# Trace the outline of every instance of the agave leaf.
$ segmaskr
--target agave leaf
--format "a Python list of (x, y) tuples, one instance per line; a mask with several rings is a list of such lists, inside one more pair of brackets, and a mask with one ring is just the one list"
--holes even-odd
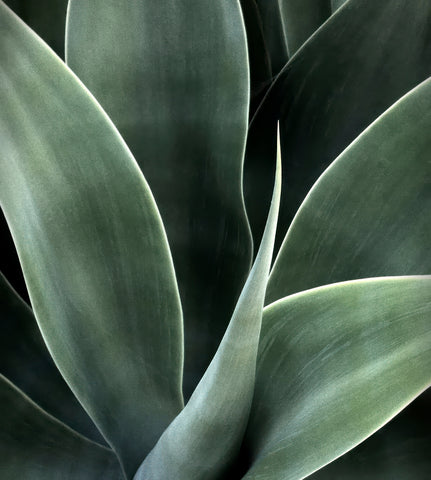
[(2, 454), (0, 461), (0, 475), (3, 480), (92, 480), (98, 479), (117, 480), (123, 478), (120, 466), (113, 452), (108, 449), (97, 444), (78, 434), (44, 411), (34, 403), (4, 377), (0, 374), (0, 446)]
[(25, 0), (6, 0), (5, 3), (25, 22), (60, 56), (64, 58), (65, 28), (66, 18), (67, 0), (39, 0), (36, 2)]
[(1, 160), (0, 199), (20, 257), (34, 312), (49, 350), (68, 384), (109, 442), (120, 456), (127, 471), (135, 471), (146, 452), (152, 448), (160, 434), (182, 407), (181, 381), (182, 367), (182, 325), (180, 303), (167, 241), (153, 197), (134, 159), (107, 116), (76, 77), (52, 51), (2, 3), (0, 3), (0, 114)]
[(352, 450), (309, 477), (313, 480), (342, 480), (346, 479), (359, 480), (367, 479), (371, 480), (390, 479), (411, 480), (426, 479), (431, 477), (431, 465), (429, 459), (429, 453), (431, 449), (431, 433), (429, 429), (429, 408), (431, 397), (431, 388), (420, 396), (390, 422), (364, 442)]
[(365, 128), (404, 94), (431, 75), (431, 3), (426, 0), (411, 2), (400, 0), (381, 2), (373, 0), (350, 0), (337, 11), (303, 46), (291, 59), (272, 87), (254, 120), (250, 132), (245, 165), (245, 196), (254, 238), (259, 238), (263, 229), (270, 194), (267, 193), (272, 181), (271, 162), (275, 148), (274, 141), (266, 145), (266, 151), (255, 141), (262, 131), (270, 129), (275, 139), (276, 120), (280, 118), (283, 158), (283, 192), (276, 245), (277, 251), (296, 212), (309, 190), (323, 171)]
[(284, 34), (287, 44), (289, 57), (291, 57), (301, 46), (326, 20), (332, 14), (330, 2), (327, 0), (278, 0), (280, 7), (281, 16)]
[(163, 434), (156, 446), (142, 464), (134, 479), (143, 480), (150, 478), (154, 480), (209, 480), (221, 478), (227, 474), (240, 449), (250, 410), (254, 390), (256, 361), (262, 318), (263, 303), (273, 250), (281, 190), (281, 156), (278, 150), (276, 175), (271, 206), (265, 231), (253, 268), (248, 278), (237, 304), (230, 323), (214, 358), (184, 409)]
[(246, 441), (252, 460), (252, 466), (244, 479), (274, 480), (303, 478), (353, 447), (377, 430), (431, 384), (431, 277), (419, 276), (359, 280), (322, 287), (290, 296), (272, 304), (265, 309), (259, 351), (255, 394)]
[(383, 115), (352, 143), (321, 177), (310, 192), (297, 214), (287, 234), (273, 268), (268, 287), (268, 303), (289, 294), (317, 286), (350, 279), (394, 275), (431, 274), (431, 259), (428, 240), (431, 236), (431, 164), (429, 160), (431, 152), (431, 78), (411, 91)]
[(276, 76), (284, 66), (288, 60), (288, 55), (287, 40), (284, 33), (279, 2), (279, 0), (256, 0), (262, 22), (264, 35), (271, 62), (271, 67), (273, 76)]
[(15, 291), (0, 271), (0, 372), (44, 409), (79, 432), (99, 442), (103, 440), (99, 432), (70, 390), (54, 364), (45, 345), (33, 314), (31, 310)]
[(200, 379), (214, 354), (226, 328), (250, 267), (251, 257), (251, 238), (245, 214), (241, 189), (242, 167), (248, 119), (249, 81), (245, 33), (238, 1), (190, 0), (186, 2), (175, 0), (159, 2), (97, 0), (86, 2), (72, 0), (69, 7), (67, 35), (67, 62), (92, 91), (114, 121), (130, 147), (150, 184), (165, 224), (173, 256), (185, 317), (185, 395), (189, 396)]

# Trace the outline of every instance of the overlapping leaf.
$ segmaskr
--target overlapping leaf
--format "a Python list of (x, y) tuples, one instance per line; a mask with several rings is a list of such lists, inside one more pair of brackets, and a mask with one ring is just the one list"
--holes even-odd
[(249, 83), (245, 33), (238, 1), (224, 0), (220, 1), (206, 0), (144, 2), (135, 0), (83, 2), (72, 0), (69, 7), (67, 38), (67, 61), (105, 108), (130, 147), (150, 184), (166, 228), (173, 256), (184, 311), (185, 327), (185, 395), (189, 396), (207, 367), (223, 335), (250, 267), (251, 255), (251, 240), (243, 204), (241, 186), (243, 154), (248, 120)]
[(244, 479), (274, 480), (303, 478), (353, 447), (387, 422), (409, 402), (431, 384), (431, 277), (419, 276), (360, 280), (322, 287), (285, 298), (265, 308), (258, 360), (256, 389), (246, 441), (252, 460), (252, 466)]
[(431, 397), (431, 388), (425, 392), (390, 422), (364, 442), (352, 450), (309, 477), (312, 480), (342, 480), (346, 479), (359, 480), (379, 480), (385, 478), (391, 479), (414, 480), (430, 478), (431, 472), (431, 467), (429, 459), (429, 454), (431, 447), (431, 434), (429, 430), (429, 408)]
[(280, 117), (283, 153), (283, 194), (276, 247), (277, 251), (296, 212), (310, 188), (327, 166), (373, 121), (404, 94), (431, 75), (431, 4), (426, 0), (411, 2), (400, 0), (377, 2), (373, 0), (348, 0), (292, 58), (273, 86), (251, 128), (245, 166), (245, 187), (246, 201), (255, 238), (259, 238), (263, 229), (272, 175), (270, 168), (275, 149), (274, 141), (263, 146), (256, 140), (270, 128), (273, 137), (277, 121)]
[(431, 259), (428, 240), (431, 236), (431, 164), (429, 160), (431, 153), (431, 80), (427, 80), (409, 93), (383, 115), (349, 146), (317, 182), (298, 212), (286, 237), (273, 268), (268, 287), (268, 303), (286, 295), (320, 285), (358, 278), (389, 275), (431, 274)]
[(143, 463), (134, 480), (144, 480), (148, 478), (155, 480), (208, 480), (221, 478), (226, 476), (239, 451), (247, 423), (254, 390), (256, 361), (262, 318), (263, 303), (273, 250), (281, 190), (281, 159), (278, 151), (276, 175), (271, 207), (262, 242), (252, 270), (242, 292), (229, 325), (216, 354), (185, 408), (164, 433), (156, 446)]
[(172, 419), (182, 408), (181, 378), (182, 370), (182, 324), (180, 303), (168, 244), (153, 197), (134, 159), (107, 116), (68, 68), (1, 1), (0, 6), (0, 137), (2, 141), (0, 199), (17, 247), (35, 314), (49, 349), (69, 385), (120, 457), (127, 472), (134, 472), (140, 462)]
[(3, 480), (92, 480), (98, 479), (117, 480), (123, 478), (119, 464), (113, 452), (106, 448), (89, 441), (43, 411), (4, 377), (0, 374), (0, 443), (1, 447), (0, 468), (0, 475)]
[(13, 383), (40, 406), (59, 419), (79, 432), (99, 441), (103, 441), (99, 432), (70, 390), (54, 364), (45, 345), (33, 314), (31, 310), (13, 289), (0, 272), (0, 373)]

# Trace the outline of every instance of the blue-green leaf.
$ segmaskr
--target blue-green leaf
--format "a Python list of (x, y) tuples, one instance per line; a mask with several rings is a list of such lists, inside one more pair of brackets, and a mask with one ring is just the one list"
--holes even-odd
[(13, 383), (34, 401), (48, 412), (76, 430), (97, 441), (103, 441), (99, 432), (68, 387), (52, 360), (43, 340), (35, 318), (31, 310), (19, 296), (0, 272), (0, 373)]
[(241, 187), (242, 166), (248, 120), (249, 80), (245, 33), (238, 0), (219, 0), (158, 1), (124, 0), (118, 1), (94, 0), (90, 2), (70, 0), (67, 34), (67, 61), (107, 111), (133, 152), (152, 189), (166, 228), (172, 252), (184, 312), (185, 330), (185, 396), (189, 396), (205, 371), (224, 333), (249, 270), (251, 261), (251, 239), (244, 209)]
[(320, 178), (308, 195), (297, 214), (287, 234), (273, 268), (268, 287), (268, 303), (289, 294), (317, 286), (351, 279), (390, 275), (431, 274), (431, 258), (428, 240), (431, 236), (431, 164), (429, 160), (431, 153), (431, 79), (410, 92), (384, 114), (353, 142)]
[(144, 480), (148, 478), (155, 480), (208, 480), (225, 478), (240, 449), (250, 410), (254, 390), (256, 361), (262, 318), (263, 303), (272, 256), (281, 190), (281, 157), (278, 151), (276, 175), (271, 207), (263, 239), (252, 270), (248, 278), (237, 304), (230, 323), (216, 354), (185, 408), (164, 433), (156, 446), (143, 463), (134, 480)]
[(1, 2), (0, 7), (0, 118), (1, 155), (0, 201), (15, 241), (35, 314), (51, 354), (70, 387), (119, 456), (128, 474), (135, 471), (144, 456), (153, 446), (162, 432), (182, 407), (181, 379), (182, 371), (182, 324), (180, 304), (171, 257), (162, 223), (150, 190), (130, 152), (107, 116), (78, 79), (51, 50)]
[(112, 451), (93, 442), (78, 434), (44, 411), (34, 403), (4, 377), (0, 374), (0, 448), (1, 452), (0, 463), (0, 476), (2, 480), (119, 480), (123, 478), (120, 466)]
[(246, 441), (253, 464), (244, 479), (274, 480), (303, 478), (355, 446), (381, 427), (431, 384), (431, 277), (395, 277), (354, 281), (321, 287), (284, 298), (265, 308), (258, 360), (255, 394)]

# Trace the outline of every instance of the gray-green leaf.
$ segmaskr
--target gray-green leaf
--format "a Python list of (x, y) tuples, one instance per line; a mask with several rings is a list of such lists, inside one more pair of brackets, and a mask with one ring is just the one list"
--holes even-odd
[(67, 62), (89, 88), (111, 117), (133, 152), (152, 189), (166, 228), (172, 252), (184, 312), (185, 330), (185, 363), (184, 390), (187, 398), (191, 394), (211, 360), (224, 333), (249, 270), (251, 261), (251, 238), (245, 214), (241, 190), (242, 166), (248, 120), (249, 80), (245, 33), (238, 0), (179, 0), (156, 1), (128, 0), (110, 1), (102, 0), (82, 1), (70, 0), (67, 34)]
[(361, 280), (326, 286), (287, 297), (265, 308), (258, 360), (256, 388), (246, 443), (252, 458), (252, 466), (244, 479), (274, 480), (303, 478), (353, 447), (377, 430), (431, 384), (431, 277), (397, 277)]
[(429, 247), (431, 235), (431, 135), (431, 79), (410, 92), (393, 106), (352, 143), (321, 177), (310, 192), (297, 214), (286, 236), (271, 273), (267, 297), (268, 303), (287, 295), (317, 286), (351, 279), (392, 275), (431, 274), (431, 257)]
[(101, 435), (65, 382), (50, 356), (42, 337), (35, 318), (31, 310), (19, 296), (0, 271), (0, 372), (34, 401), (48, 412), (79, 432), (92, 439), (103, 442)]
[(143, 463), (134, 480), (207, 480), (218, 479), (226, 475), (240, 448), (247, 423), (254, 391), (256, 362), (262, 318), (263, 303), (274, 243), (281, 190), (281, 157), (278, 151), (276, 175), (271, 207), (266, 227), (256, 260), (236, 306), (231, 321), (214, 358), (184, 409), (163, 434), (156, 446)]
[(120, 466), (113, 452), (81, 436), (41, 409), (4, 377), (0, 374), (0, 448), (1, 452), (0, 461), (0, 476), (2, 480), (119, 480), (123, 478)]
[(162, 223), (151, 192), (135, 161), (110, 120), (77, 78), (52, 51), (1, 2), (0, 7), (0, 118), (1, 158), (0, 199), (19, 254), (35, 315), (54, 360), (73, 391), (119, 456), (128, 474), (133, 474), (145, 455), (153, 446), (162, 432), (183, 406), (181, 389), (183, 336), (180, 304), (171, 257)]

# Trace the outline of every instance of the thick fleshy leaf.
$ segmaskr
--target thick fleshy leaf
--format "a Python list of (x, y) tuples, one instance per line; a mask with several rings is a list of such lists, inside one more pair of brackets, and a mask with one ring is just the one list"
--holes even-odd
[(331, 6), (332, 12), (335, 12), (337, 10), (347, 2), (347, 0), (331, 0)]
[(274, 480), (303, 478), (353, 447), (377, 430), (431, 384), (431, 277), (419, 276), (360, 280), (322, 287), (285, 298), (265, 308), (259, 352), (255, 394), (246, 441), (253, 464), (244, 479)]
[(67, 385), (52, 360), (43, 340), (35, 318), (31, 310), (27, 305), (18, 295), (0, 272), (0, 373), (6, 377), (46, 411), (76, 430), (97, 441), (103, 441), (100, 434)]
[(208, 480), (225, 478), (239, 451), (247, 423), (254, 391), (256, 362), (262, 319), (263, 303), (273, 250), (281, 190), (281, 156), (278, 150), (276, 175), (271, 206), (266, 227), (256, 260), (239, 299), (228, 328), (210, 365), (184, 409), (163, 434), (156, 446), (143, 463), (135, 476), (135, 480), (145, 480), (149, 478), (153, 480)]
[(431, 448), (431, 433), (429, 427), (429, 409), (431, 398), (431, 388), (420, 396), (390, 422), (364, 442), (352, 450), (309, 477), (313, 480), (378, 480), (385, 479), (408, 480), (415, 480), (431, 478), (431, 463), (429, 455)]
[(189, 396), (205, 371), (224, 333), (250, 268), (251, 258), (251, 239), (243, 203), (241, 185), (243, 157), (248, 120), (249, 80), (245, 33), (239, 2), (230, 0), (147, 1), (135, 0), (95, 0), (88, 2), (72, 0), (69, 7), (67, 37), (67, 61), (104, 107), (129, 145), (152, 188), (167, 231), (176, 270), (185, 319), (185, 396)]
[(288, 52), (290, 58), (301, 46), (321, 25), (332, 13), (330, 1), (326, 0), (278, 0), (279, 2), (284, 34), (287, 42)]
[[(276, 246), (277, 251), (295, 214), (309, 190), (327, 166), (373, 121), (403, 95), (431, 75), (431, 3), (427, 0), (409, 2), (398, 0), (383, 2), (372, 0), (350, 0), (332, 16), (316, 34), (312, 36), (289, 62), (272, 87), (254, 120), (250, 133), (251, 140), (259, 137), (262, 131), (270, 128), (275, 139), (276, 120), (280, 118), (283, 158), (283, 193)], [(268, 189), (273, 175), (269, 168), (274, 154), (274, 141), (269, 143), (266, 151), (255, 141), (248, 146), (244, 177), (247, 209), (250, 204), (250, 217), (254, 238), (259, 238), (263, 229), (267, 206), (270, 200)]]
[(0, 476), (2, 480), (119, 480), (123, 478), (120, 466), (112, 451), (93, 442), (78, 434), (44, 411), (34, 403), (4, 377), (0, 374), (0, 448), (1, 452), (0, 463)]
[(6, 0), (5, 3), (28, 25), (60, 56), (64, 58), (65, 29), (66, 19), (66, 13), (68, 0), (38, 0), (37, 2), (25, 0)]
[(264, 35), (271, 62), (271, 68), (273, 76), (275, 76), (279, 73), (286, 63), (288, 59), (288, 53), (287, 40), (284, 34), (280, 8), (279, 0), (256, 0), (262, 21)]
[(180, 304), (173, 267), (163, 226), (152, 195), (134, 159), (107, 116), (71, 71), (1, 1), (0, 6), (0, 118), (1, 156), (0, 199), (19, 254), (34, 311), (51, 354), (69, 385), (109, 442), (120, 456), (127, 472), (134, 471), (162, 432), (182, 407), (181, 381), (182, 367), (182, 325)]
[(319, 179), (302, 205), (290, 228), (274, 265), (268, 288), (268, 303), (287, 295), (320, 285), (353, 279), (391, 275), (431, 274), (431, 257), (429, 246), (431, 235), (431, 164), (429, 160), (431, 152), (431, 78), (410, 92), (392, 107), (354, 141)]

